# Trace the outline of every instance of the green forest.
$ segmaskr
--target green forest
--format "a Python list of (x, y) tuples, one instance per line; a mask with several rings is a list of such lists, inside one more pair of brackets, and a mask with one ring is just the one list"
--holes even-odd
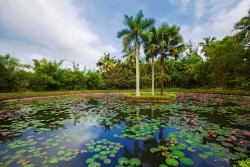
[[(220, 40), (210, 37), (204, 37), (202, 42), (196, 43), (191, 40), (185, 43), (180, 31), (179, 26), (165, 23), (158, 27), (154, 26), (155, 20), (152, 18), (146, 18), (141, 10), (134, 16), (125, 16), (123, 21), (124, 25), (124, 29), (118, 30), (117, 37), (122, 39), (124, 48), (121, 55), (111, 55), (108, 53), (104, 53), (96, 64), (97, 70), (80, 69), (81, 64), (73, 63), (72, 68), (62, 68), (63, 60), (59, 61), (51, 61), (44, 59), (33, 59), (33, 65), (22, 64), (19, 59), (10, 55), (0, 55), (0, 92), (42, 91), (62, 90), (121, 89), (133, 89), (137, 88), (139, 94), (139, 88), (161, 88), (162, 93), (164, 88), (174, 87), (181, 88), (224, 88), (233, 89), (250, 90), (250, 49), (249, 45), (250, 37), (250, 13), (237, 22), (232, 29), (235, 34), (234, 36), (227, 36)], [(145, 56), (141, 56), (140, 51), (143, 51)], [(116, 58), (123, 57), (123, 60)]]

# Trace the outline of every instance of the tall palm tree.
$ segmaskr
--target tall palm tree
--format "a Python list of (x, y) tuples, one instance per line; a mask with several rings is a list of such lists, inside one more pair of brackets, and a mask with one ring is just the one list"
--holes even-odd
[(235, 34), (234, 39), (235, 43), (241, 43), (247, 47), (249, 47), (250, 43), (250, 9), (248, 12), (248, 16), (243, 17), (240, 21), (235, 24), (234, 29), (235, 30), (240, 30), (239, 32)]
[(117, 62), (118, 61), (113, 58), (115, 57), (110, 57), (110, 54), (109, 53), (107, 54), (104, 53), (104, 56), (102, 57), (101, 58), (97, 63), (97, 67), (98, 66), (100, 67), (100, 71), (105, 75), (103, 76), (107, 76), (110, 70), (113, 70), (111, 69), (115, 68)]
[(211, 43), (215, 42), (216, 38), (214, 37), (211, 38), (210, 35), (209, 37), (203, 38), (204, 42), (200, 42), (199, 45), (200, 46), (202, 47), (201, 52), (205, 54), (203, 55), (207, 57), (207, 52), (211, 44)]
[(156, 31), (155, 29), (157, 36), (156, 34), (157, 40), (156, 47), (159, 54), (161, 55), (160, 60), (161, 72), (160, 76), (161, 80), (161, 93), (162, 97), (164, 94), (163, 90), (164, 86), (164, 67), (165, 57), (168, 56), (173, 56), (170, 54), (173, 54), (176, 50), (180, 50), (180, 48), (182, 48), (184, 44), (183, 43), (183, 39), (181, 35), (179, 34), (180, 28), (177, 26), (176, 25), (170, 26), (167, 24), (163, 23)]
[(152, 86), (151, 95), (155, 96), (154, 95), (154, 59), (157, 55), (157, 51), (158, 51), (156, 46), (157, 42), (157, 35), (155, 27), (152, 27), (150, 30), (145, 33), (144, 38), (144, 52), (146, 56), (146, 60), (148, 61), (151, 57), (152, 61)]
[(144, 15), (141, 9), (137, 14), (135, 18), (132, 16), (125, 15), (124, 24), (128, 28), (123, 29), (117, 33), (117, 37), (119, 38), (123, 37), (123, 43), (124, 47), (126, 47), (131, 44), (134, 44), (136, 49), (136, 96), (140, 96), (139, 83), (139, 51), (140, 45), (143, 41), (142, 40), (142, 36), (144, 32), (152, 26), (153, 26), (154, 22), (154, 19), (146, 19), (148, 18), (143, 19)]

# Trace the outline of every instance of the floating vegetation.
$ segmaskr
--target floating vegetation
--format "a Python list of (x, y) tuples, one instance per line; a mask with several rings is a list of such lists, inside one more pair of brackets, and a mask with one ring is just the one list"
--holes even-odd
[[(192, 97), (182, 97), (178, 99), (176, 104), (153, 104), (149, 103), (135, 104), (128, 104), (120, 99), (120, 97), (104, 97), (87, 99), (75, 98), (70, 98), (40, 102), (14, 106), (0, 110), (0, 167), (17, 166), (52, 166), (54, 165), (63, 166), (63, 162), (74, 163), (80, 158), (84, 157), (83, 163), (78, 166), (100, 166), (105, 165), (116, 166), (138, 166), (149, 165), (162, 167), (167, 166), (189, 165), (204, 166), (205, 161), (220, 162), (224, 166), (229, 166), (227, 162), (233, 163), (240, 159), (247, 159), (250, 155), (250, 137), (250, 110), (248, 106), (242, 105), (238, 105), (238, 102), (233, 105), (227, 105), (230, 98), (214, 97), (217, 99), (210, 99), (209, 95), (199, 96)], [(198, 164), (192, 160), (190, 154), (199, 158)]]

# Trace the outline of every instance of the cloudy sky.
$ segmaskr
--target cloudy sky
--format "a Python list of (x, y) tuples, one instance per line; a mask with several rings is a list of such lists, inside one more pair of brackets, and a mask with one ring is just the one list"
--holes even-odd
[(50, 60), (64, 60), (64, 66), (71, 67), (73, 62), (77, 63), (82, 67), (94, 68), (99, 58), (105, 53), (109, 53), (113, 56), (121, 59), (122, 41), (116, 37), (118, 31), (125, 28), (123, 24), (124, 15), (134, 16), (141, 8), (146, 18), (155, 18), (158, 27), (163, 21), (171, 25), (175, 24), (181, 27), (181, 33), (185, 41), (192, 40), (196, 42), (201, 41), (203, 37), (212, 36), (220, 39), (227, 35), (232, 35), (236, 32), (232, 31), (234, 24), (247, 14), (248, 9), (250, 9), (250, 0), (0, 0), (0, 55), (8, 53), (18, 58), (23, 63), (27, 63), (32, 64), (32, 59), (40, 59), (44, 57)]

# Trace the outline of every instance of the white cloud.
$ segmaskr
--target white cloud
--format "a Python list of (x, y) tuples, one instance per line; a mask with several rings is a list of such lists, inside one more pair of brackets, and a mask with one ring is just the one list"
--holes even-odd
[(185, 12), (187, 9), (188, 5), (190, 2), (190, 0), (181, 0), (182, 7), (182, 11)]
[(199, 19), (203, 16), (205, 12), (206, 2), (203, 0), (195, 0), (195, 16)]
[[(250, 7), (250, 1), (246, 0), (241, 0), (241, 1), (230, 9), (227, 5), (224, 9), (221, 5), (218, 9), (218, 6), (216, 7), (211, 6), (210, 8), (204, 11), (205, 13), (210, 10), (212, 9), (214, 13), (210, 15), (206, 22), (199, 22), (199, 24), (189, 25), (185, 25), (181, 26), (181, 34), (183, 34), (185, 40), (187, 41), (191, 39), (196, 42), (201, 42), (202, 38), (210, 36), (220, 39), (226, 36), (227, 35), (232, 35), (236, 33), (237, 32), (232, 31), (234, 24), (238, 21), (243, 17), (247, 15), (247, 12)], [(214, 6), (218, 5), (219, 4), (214, 4)]]
[(4, 47), (6, 51), (13, 52), (15, 50), (16, 57), (22, 60), (25, 59), (31, 63), (31, 59), (36, 55), (46, 57), (51, 60), (60, 60), (62, 59), (69, 63), (74, 62), (73, 61), (82, 65), (86, 65), (94, 67), (98, 59), (102, 56), (104, 52), (116, 52), (116, 50), (113, 46), (101, 44), (101, 41), (97, 35), (93, 32), (86, 19), (79, 16), (79, 9), (74, 6), (70, 0), (35, 0), (29, 1), (23, 0), (17, 1), (13, 0), (3, 1), (0, 1), (0, 24), (4, 26), (8, 31), (0, 29), (0, 33), (5, 34), (8, 39), (0, 39), (0, 43)]

